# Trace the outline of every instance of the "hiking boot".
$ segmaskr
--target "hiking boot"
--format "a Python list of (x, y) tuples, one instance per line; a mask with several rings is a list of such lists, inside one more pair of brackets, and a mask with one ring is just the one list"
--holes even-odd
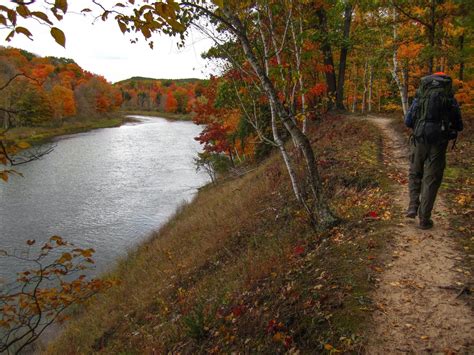
[(430, 219), (422, 219), (422, 218), (420, 219), (419, 228), (423, 230), (427, 230), (432, 228), (434, 224), (432, 220)]
[(405, 216), (408, 218), (412, 218), (412, 219), (416, 218), (418, 211), (418, 206), (410, 206), (407, 210)]

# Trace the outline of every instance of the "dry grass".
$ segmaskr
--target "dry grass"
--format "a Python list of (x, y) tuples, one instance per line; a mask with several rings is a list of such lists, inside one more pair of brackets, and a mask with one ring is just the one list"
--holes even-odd
[(339, 227), (323, 232), (315, 232), (310, 228), (303, 212), (292, 197), (287, 177), (278, 155), (272, 156), (257, 169), (240, 178), (223, 182), (216, 186), (204, 188), (192, 203), (181, 208), (163, 228), (121, 262), (111, 276), (121, 279), (121, 284), (96, 298), (73, 315), (62, 335), (47, 351), (52, 354), (77, 353), (154, 353), (177, 352), (185, 353), (258, 352), (272, 353), (298, 349), (304, 352), (327, 351), (331, 346), (346, 351), (359, 350), (364, 342), (364, 326), (372, 308), (369, 297), (375, 274), (379, 273), (378, 260), (385, 244), (383, 229), (390, 224), (391, 203), (387, 193), (390, 184), (384, 177), (379, 132), (365, 122), (350, 118), (332, 117), (314, 125), (312, 135), (333, 206), (345, 220)]
[(47, 142), (53, 138), (63, 135), (72, 134), (89, 131), (95, 129), (121, 126), (128, 119), (119, 114), (112, 114), (112, 116), (105, 116), (100, 118), (87, 120), (81, 119), (68, 121), (59, 126), (25, 127), (18, 127), (9, 129), (6, 133), (6, 139), (11, 142), (25, 141), (31, 144), (39, 144)]

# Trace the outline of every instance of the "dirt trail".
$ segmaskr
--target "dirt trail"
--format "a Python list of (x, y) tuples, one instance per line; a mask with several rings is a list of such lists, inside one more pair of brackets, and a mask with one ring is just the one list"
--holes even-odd
[[(374, 328), (367, 347), (367, 354), (440, 353), (474, 354), (474, 313), (461, 297), (457, 297), (466, 277), (459, 268), (457, 262), (461, 256), (449, 233), (446, 209), (438, 195), (433, 216), (435, 226), (432, 230), (424, 231), (417, 228), (417, 220), (405, 220), (393, 234), (393, 244), (392, 259), (386, 262), (386, 269), (381, 277), (374, 297), (377, 308), (373, 320)], [(407, 171), (408, 167), (408, 148), (405, 140), (391, 127), (389, 119), (370, 117), (367, 118), (381, 128), (386, 137), (386, 149), (393, 162), (397, 167)], [(396, 198), (398, 204), (404, 211), (408, 203), (408, 193), (406, 185), (400, 185)]]

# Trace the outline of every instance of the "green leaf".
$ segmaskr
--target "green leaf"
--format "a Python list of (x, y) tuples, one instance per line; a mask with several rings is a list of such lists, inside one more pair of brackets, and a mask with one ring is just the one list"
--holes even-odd
[(51, 30), (51, 34), (52, 36), (58, 44), (64, 47), (65, 47), (65, 45), (66, 39), (63, 31), (55, 27), (52, 27)]

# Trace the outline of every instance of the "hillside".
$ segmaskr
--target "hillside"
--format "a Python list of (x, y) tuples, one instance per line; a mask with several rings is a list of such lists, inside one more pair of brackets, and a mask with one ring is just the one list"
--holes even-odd
[(153, 78), (137, 76), (133, 76), (133, 77), (119, 81), (114, 83), (114, 85), (121, 85), (129, 83), (134, 81), (136, 82), (140, 81), (147, 82), (160, 82), (165, 83), (172, 82), (178, 84), (197, 83), (201, 82), (205, 82), (208, 80), (195, 78), (172, 79), (168, 78), (169, 79), (161, 78)]
[(291, 349), (305, 352), (330, 350), (359, 351), (366, 341), (364, 331), (373, 309), (370, 293), (381, 270), (380, 264), (388, 236), (384, 231), (398, 221), (398, 211), (393, 208), (390, 192), (393, 185), (383, 164), (382, 137), (375, 127), (357, 118), (332, 116), (312, 126), (311, 136), (318, 153), (327, 190), (331, 193), (331, 204), (344, 221), (339, 226), (327, 231), (316, 231), (310, 228), (304, 213), (294, 199), (280, 157), (274, 154), (255, 169), (238, 178), (229, 178), (215, 186), (209, 186), (201, 190), (194, 202), (181, 208), (165, 226), (119, 264), (109, 277), (120, 279), (120, 284), (90, 302), (84, 310), (78, 310), (62, 335), (48, 350), (53, 354), (103, 352), (108, 353), (223, 352), (255, 350), (268, 353), (283, 352)]
[(169, 115), (189, 115), (194, 109), (196, 99), (200, 97), (209, 80), (203, 80), (191, 78), (185, 79), (157, 79), (142, 77), (133, 77), (116, 83), (115, 82), (114, 87), (120, 90), (123, 100), (122, 105), (122, 109), (128, 112), (137, 112), (141, 113), (152, 112), (159, 112)]

